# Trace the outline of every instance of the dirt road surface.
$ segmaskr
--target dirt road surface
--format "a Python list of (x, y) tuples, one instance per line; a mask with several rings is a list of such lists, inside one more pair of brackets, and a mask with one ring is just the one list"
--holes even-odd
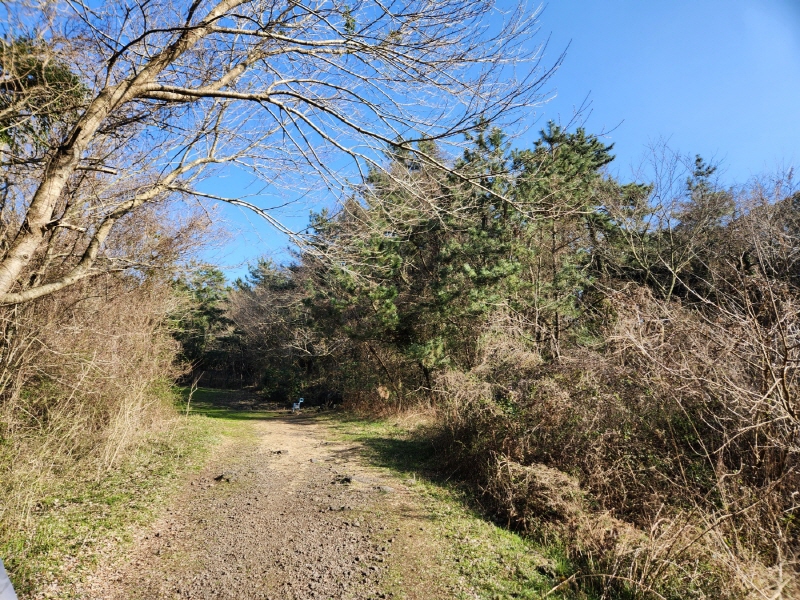
[(444, 598), (465, 597), (464, 590), (457, 590), (441, 575), (435, 537), (427, 530), (429, 523), (411, 482), (401, 481), (366, 465), (357, 443), (335, 441), (326, 425), (310, 413), (242, 420), (241, 433), (220, 445), (206, 468), (191, 478), (160, 519), (137, 535), (135, 543), (125, 556), (106, 561), (82, 588), (81, 597), (97, 599), (295, 599)]

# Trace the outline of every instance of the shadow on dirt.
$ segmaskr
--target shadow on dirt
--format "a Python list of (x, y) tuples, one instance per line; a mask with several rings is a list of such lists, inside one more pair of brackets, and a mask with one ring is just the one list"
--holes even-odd
[(316, 423), (321, 415), (330, 423), (351, 431), (355, 428), (358, 432), (354, 437), (363, 446), (361, 451), (374, 466), (389, 468), (399, 472), (419, 474), (430, 480), (441, 482), (449, 477), (442, 470), (441, 455), (437, 451), (435, 436), (426, 431), (419, 431), (412, 434), (390, 435), (379, 427), (372, 426), (362, 418), (345, 412), (324, 410), (320, 416), (318, 407), (308, 407), (295, 414), (291, 412), (289, 403), (279, 403), (267, 400), (257, 391), (248, 389), (230, 390), (199, 387), (192, 392), (188, 387), (179, 388), (181, 401), (178, 409), (185, 413), (188, 407), (189, 413), (214, 418), (245, 421), (251, 420), (288, 419), (299, 425)]
[[(441, 457), (437, 451), (435, 437), (428, 432), (420, 431), (410, 435), (388, 435), (378, 427), (365, 426), (368, 422), (360, 417), (354, 417), (346, 412), (332, 411), (323, 411), (323, 415), (328, 422), (349, 430), (355, 427), (359, 433), (354, 436), (362, 446), (362, 451), (373, 465), (402, 472), (419, 474), (433, 481), (443, 482), (447, 477), (441, 466)], [(315, 423), (320, 415), (316, 407), (308, 407), (295, 414), (290, 411), (290, 404), (268, 401), (256, 391), (247, 389), (233, 390), (199, 387), (192, 392), (188, 387), (179, 388), (181, 401), (178, 409), (185, 413), (188, 405), (189, 413), (218, 419), (240, 420), (291, 419), (293, 423), (300, 425)]]
[(381, 425), (376, 426), (360, 417), (356, 417), (346, 413), (330, 413), (327, 418), (333, 423), (340, 426), (345, 430), (352, 430), (354, 425), (358, 432), (354, 437), (362, 446), (361, 452), (370, 463), (378, 467), (388, 468), (400, 473), (417, 474), (433, 482), (444, 483), (451, 473), (446, 467), (442, 453), (438, 450), (439, 444), (435, 432), (425, 429), (420, 429), (414, 432), (386, 431)]
[(188, 403), (188, 413), (197, 415), (230, 420), (262, 420), (267, 419), (290, 418), (299, 424), (310, 423), (309, 417), (316, 415), (322, 408), (314, 406), (305, 407), (296, 413), (292, 413), (290, 402), (283, 403), (266, 400), (259, 392), (249, 389), (237, 389), (231, 390), (212, 388), (198, 387), (192, 392), (189, 387), (178, 388), (180, 395), (179, 410), (186, 413)]

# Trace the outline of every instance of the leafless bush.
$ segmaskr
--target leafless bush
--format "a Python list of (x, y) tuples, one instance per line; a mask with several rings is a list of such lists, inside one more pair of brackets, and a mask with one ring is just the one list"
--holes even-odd
[[(114, 247), (131, 249), (149, 257), (150, 264), (128, 273), (112, 273), (81, 281), (65, 289), (24, 304), (0, 308), (0, 474), (0, 545), (23, 533), (34, 540), (40, 523), (37, 511), (43, 501), (66, 484), (79, 485), (101, 480), (114, 470), (148, 434), (168, 427), (175, 417), (169, 389), (177, 374), (175, 361), (178, 349), (169, 320), (180, 302), (171, 282), (172, 270), (201, 240), (205, 221), (188, 214), (179, 228), (165, 221), (157, 208), (151, 206), (134, 227), (126, 222), (109, 238)], [(54, 255), (53, 270), (65, 258)], [(35, 271), (25, 277), (36, 277)]]
[(166, 282), (119, 281), (113, 278), (82, 286), (23, 307), (4, 310), (2, 325), (4, 340), (1, 372), (4, 384), (0, 406), (0, 431), (3, 441), (2, 467), (5, 483), (0, 521), (4, 526), (24, 524), (52, 478), (62, 478), (83, 470), (81, 477), (92, 477), (114, 466), (141, 433), (162, 425), (168, 409), (154, 387), (174, 376), (175, 343), (164, 328), (164, 318), (175, 305)]
[[(793, 581), (797, 563), (798, 538), (791, 516), (796, 512), (797, 466), (796, 433), (784, 400), (794, 390), (790, 384), (777, 393), (776, 386), (793, 379), (785, 347), (773, 342), (783, 338), (777, 331), (796, 315), (791, 304), (769, 304), (773, 309), (788, 308), (792, 313), (774, 314), (769, 334), (765, 337), (764, 325), (744, 298), (753, 291), (742, 281), (739, 309), (732, 313), (729, 296), (718, 310), (690, 310), (678, 303), (657, 301), (642, 289), (619, 294), (614, 301), (619, 315), (613, 340), (619, 359), (629, 366), (653, 392), (653, 396), (672, 406), (676, 420), (684, 429), (665, 432), (665, 441), (678, 451), (682, 442), (696, 457), (680, 469), (670, 486), (685, 502), (682, 529), (691, 530), (693, 541), (713, 551), (746, 589), (782, 589)], [(759, 560), (772, 567), (772, 574), (752, 572)], [(676, 549), (683, 544), (671, 544)]]
[(797, 311), (783, 284), (771, 287), (767, 312), (753, 309), (751, 286), (741, 284), (737, 303), (729, 293), (720, 307), (687, 306), (677, 300), (659, 300), (647, 289), (633, 285), (608, 296), (616, 316), (605, 356), (575, 347), (556, 365), (530, 359), (530, 343), (510, 335), (485, 334), (483, 362), (470, 373), (447, 372), (437, 380), (444, 428), (490, 506), (511, 525), (534, 534), (560, 539), (573, 551), (588, 585), (623, 585), (647, 597), (731, 598), (763, 593), (773, 597), (789, 597), (795, 585), (797, 533), (791, 517), (796, 509), (796, 437), (789, 400), (776, 387), (793, 393), (793, 345), (788, 342)]

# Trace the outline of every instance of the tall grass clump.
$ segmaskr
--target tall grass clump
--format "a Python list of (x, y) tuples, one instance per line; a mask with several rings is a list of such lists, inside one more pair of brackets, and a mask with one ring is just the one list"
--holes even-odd
[[(176, 374), (174, 360), (178, 347), (165, 325), (167, 315), (175, 309), (177, 300), (165, 280), (113, 277), (91, 281), (32, 303), (3, 309), (1, 322), (3, 342), (0, 364), (0, 481), (0, 543), (13, 538), (35, 540), (39, 512), (65, 481), (96, 481), (115, 469), (145, 433), (164, 427), (173, 414), (166, 388)], [(4, 557), (13, 571), (34, 549), (23, 545)]]

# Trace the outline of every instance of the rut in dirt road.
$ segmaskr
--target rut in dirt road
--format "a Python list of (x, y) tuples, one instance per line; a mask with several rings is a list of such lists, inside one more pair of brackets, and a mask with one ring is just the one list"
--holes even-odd
[(325, 428), (306, 415), (253, 421), (242, 426), (253, 430), (256, 438), (235, 441), (222, 449), (211, 465), (188, 485), (175, 504), (140, 539), (124, 564), (106, 565), (83, 590), (87, 597), (110, 599), (244, 599), (385, 598), (380, 585), (393, 554), (397, 532), (375, 516), (407, 492), (402, 485), (366, 472), (360, 465), (357, 446), (324, 441)]

